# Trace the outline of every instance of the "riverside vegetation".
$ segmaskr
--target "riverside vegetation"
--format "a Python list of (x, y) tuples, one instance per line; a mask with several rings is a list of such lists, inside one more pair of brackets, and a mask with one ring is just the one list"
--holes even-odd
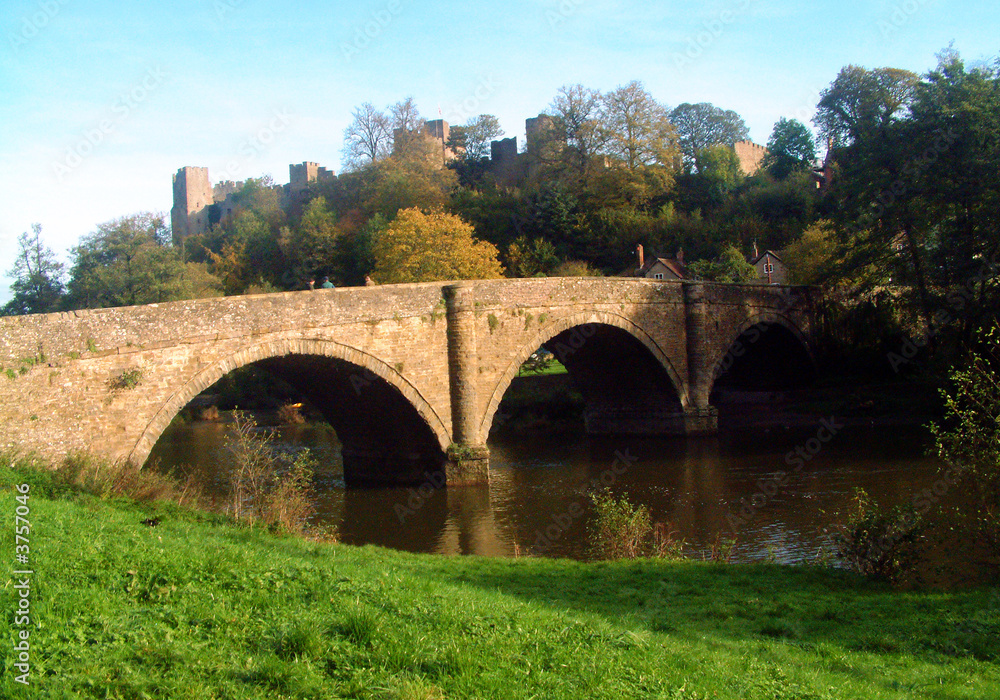
[[(75, 460), (57, 468), (7, 455), (0, 457), (0, 489), (5, 503), (12, 503), (16, 484), (30, 484), (32, 533), (32, 684), (27, 690), (13, 681), (10, 631), (4, 636), (0, 693), (3, 697), (368, 698), (752, 698), (984, 698), (1000, 696), (1000, 588), (954, 592), (898, 591), (845, 570), (767, 565), (735, 565), (656, 558), (585, 563), (537, 558), (515, 560), (417, 555), (290, 536), (278, 525), (195, 509), (197, 494), (193, 486), (150, 471)], [(609, 501), (607, 525), (649, 527), (630, 503)], [(14, 598), (9, 578), (0, 595), (9, 630)], [(13, 529), (6, 526), (0, 535), (3, 551), (13, 551)]]

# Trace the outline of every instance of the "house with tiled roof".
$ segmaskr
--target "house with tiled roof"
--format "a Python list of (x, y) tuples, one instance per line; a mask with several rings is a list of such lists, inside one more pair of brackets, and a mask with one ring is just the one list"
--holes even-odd
[(679, 250), (674, 259), (652, 256), (645, 258), (643, 247), (640, 243), (636, 248), (636, 266), (625, 272), (622, 276), (637, 277), (643, 277), (648, 279), (665, 280), (680, 280), (688, 278), (684, 263), (683, 250)]

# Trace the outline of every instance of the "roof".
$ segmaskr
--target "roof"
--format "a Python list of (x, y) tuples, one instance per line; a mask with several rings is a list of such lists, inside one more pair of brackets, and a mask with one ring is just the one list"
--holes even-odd
[(652, 269), (653, 266), (658, 262), (666, 267), (679, 278), (684, 279), (686, 276), (686, 267), (681, 263), (675, 260), (656, 257), (653, 258), (644, 265), (642, 272), (645, 273)]
[(626, 277), (645, 277), (656, 264), (660, 263), (680, 279), (687, 279), (687, 270), (685, 265), (677, 260), (653, 256), (649, 256), (645, 261), (641, 268), (634, 266), (619, 274), (619, 276)]
[(774, 251), (768, 249), (760, 253), (755, 257), (748, 259), (748, 261), (751, 265), (755, 265), (764, 257), (768, 255), (773, 257), (780, 262), (782, 262), (780, 255)]

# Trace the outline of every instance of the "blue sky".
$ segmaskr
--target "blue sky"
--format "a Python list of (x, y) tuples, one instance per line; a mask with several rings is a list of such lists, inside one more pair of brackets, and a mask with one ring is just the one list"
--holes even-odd
[[(381, 108), (412, 95), (424, 116), (459, 123), (482, 112), (497, 115), (508, 136), (524, 136), (524, 119), (545, 110), (561, 86), (578, 83), (604, 91), (637, 79), (664, 104), (707, 101), (742, 114), (756, 143), (765, 143), (778, 117), (810, 120), (820, 93), (846, 64), (899, 67), (922, 73), (936, 65), (935, 54), (952, 43), (969, 62), (1000, 56), (1000, 10), (995, 3), (934, 0), (839, 1), (743, 0), (655, 3), (626, 0), (510, 0), (504, 3), (392, 0), (342, 2), (237, 0), (0, 0), (0, 272), (12, 267), (18, 235), (40, 222), (46, 243), (61, 255), (99, 223), (141, 211), (170, 212), (172, 174), (185, 165), (208, 166), (213, 181), (270, 175), (279, 183), (288, 182), (288, 164), (311, 160), (340, 171), (341, 142), (353, 108), (368, 100)], [(0, 278), (0, 302), (9, 298), (9, 278)]]

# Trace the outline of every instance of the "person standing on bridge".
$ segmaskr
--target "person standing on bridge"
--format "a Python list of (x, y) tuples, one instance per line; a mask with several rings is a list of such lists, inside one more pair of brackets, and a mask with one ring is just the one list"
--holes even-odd
[(331, 289), (335, 288), (334, 284), (329, 280), (329, 277), (325, 276), (321, 279), (320, 289)]
[(376, 284), (374, 280), (372, 279), (370, 275), (366, 275), (364, 281), (365, 286), (375, 286)]

